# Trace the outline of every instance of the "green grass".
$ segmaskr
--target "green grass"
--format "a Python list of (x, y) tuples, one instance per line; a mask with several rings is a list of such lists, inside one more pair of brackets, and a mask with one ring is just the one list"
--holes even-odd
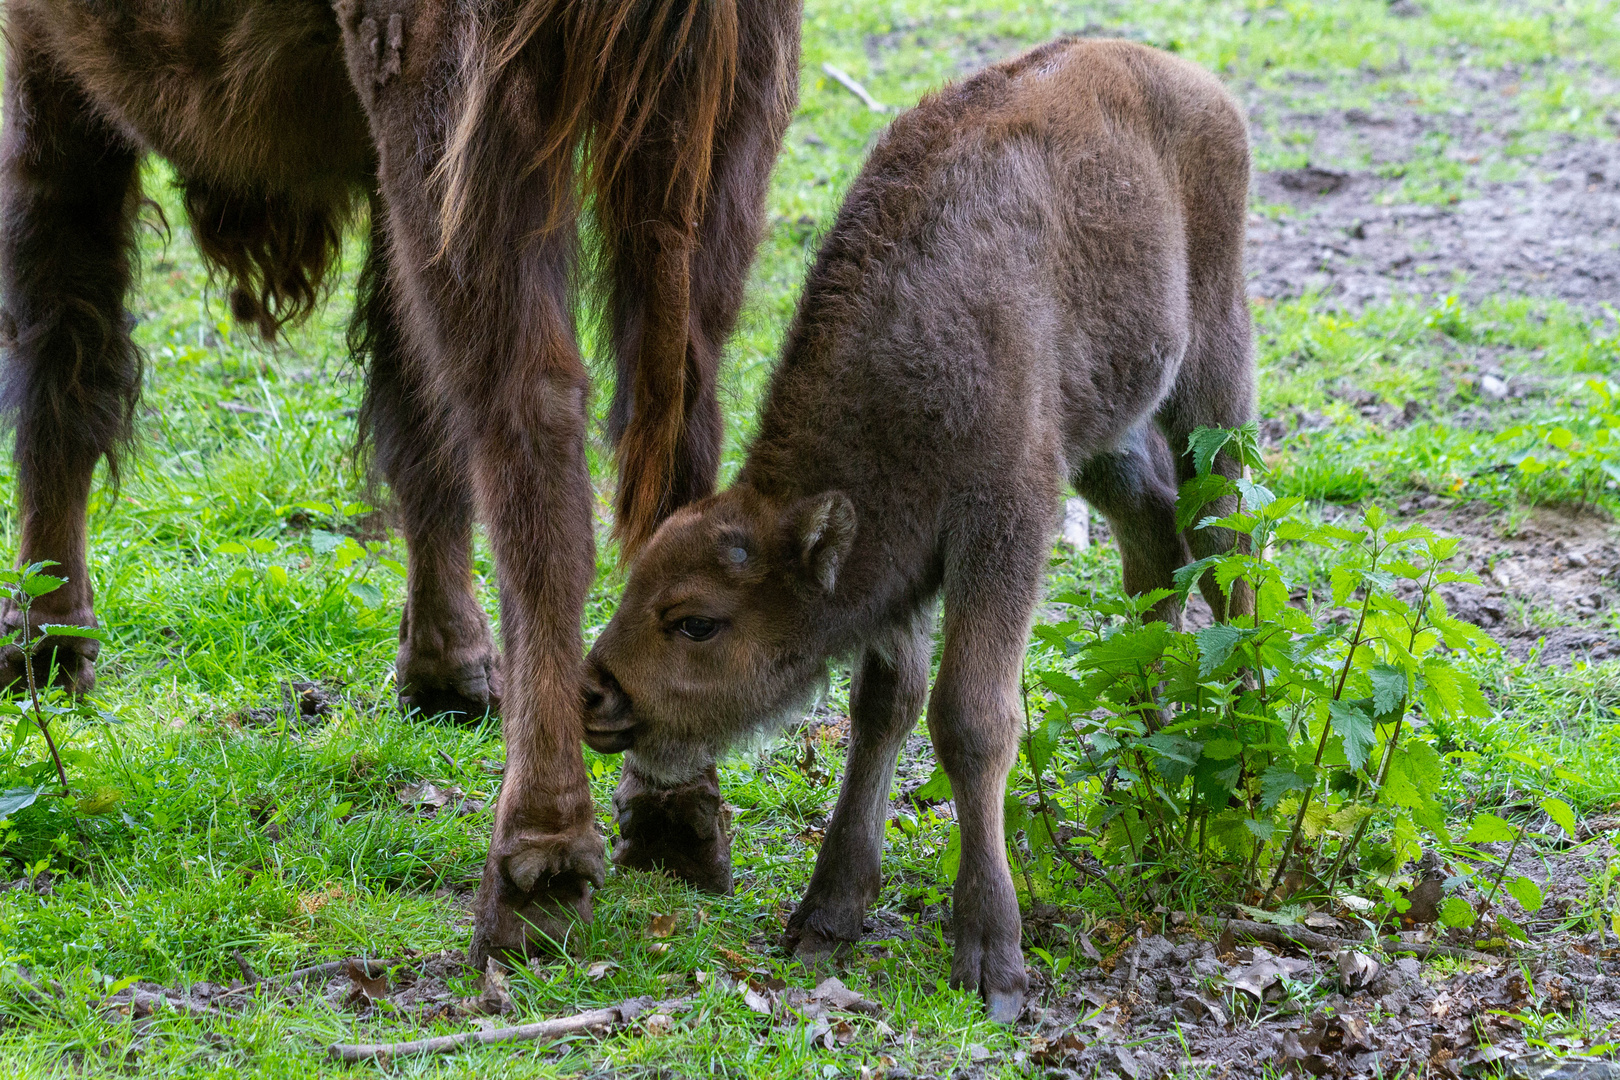
[[(0, 893), (0, 970), (19, 963), (64, 991), (44, 1004), (0, 986), (0, 1075), (310, 1076), (332, 1071), (320, 1049), (334, 1039), (412, 1037), (405, 1029), (314, 1000), (255, 1006), (240, 1018), (201, 1021), (164, 1015), (143, 1026), (88, 1004), (131, 977), (172, 983), (230, 978), (236, 948), (267, 974), (332, 957), (463, 947), (491, 823), (489, 810), (423, 817), (397, 796), (413, 780), (447, 782), (487, 805), (502, 752), (497, 724), (461, 728), (399, 717), (389, 679), (402, 581), (385, 561), (404, 557), (397, 537), (355, 567), (315, 548), (311, 528), (354, 529), (365, 488), (349, 457), (358, 387), (341, 345), (352, 290), (346, 277), (320, 315), (273, 351), (229, 323), (183, 228), (169, 240), (146, 232), (137, 335), (150, 360), (140, 451), (120, 488), (94, 497), (91, 564), (101, 619), (109, 631), (94, 706), (74, 741), (88, 756), (75, 770), (85, 789), (117, 789), (117, 805), (93, 817), (42, 803), (0, 827), (0, 878), (50, 881)], [(1273, 91), (1301, 109), (1408, 103), (1443, 112), (1456, 65), (1520, 71), (1510, 152), (1464, 168), (1438, 139), (1402, 167), (1407, 196), (1443, 201), (1557, 135), (1604, 136), (1614, 111), (1600, 89), (1620, 73), (1620, 2), (1515, 4), (1430, 0), (1422, 17), (1395, 18), (1383, 0), (1269, 4), (1223, 0), (1026, 4), (987, 1), (809, 2), (801, 101), (770, 195), (771, 225), (726, 367), (727, 475), (735, 470), (806, 265), (874, 135), (888, 122), (820, 73), (824, 60), (849, 70), (883, 101), (904, 106), (962, 71), (969, 59), (1074, 30), (1106, 31), (1175, 49), (1240, 86)], [(1263, 416), (1321, 415), (1327, 423), (1274, 449), (1278, 489), (1330, 504), (1434, 493), (1513, 507), (1553, 495), (1500, 471), (1496, 431), (1568, 412), (1582, 379), (1613, 375), (1618, 352), (1613, 319), (1506, 295), (1476, 306), (1416, 296), (1348, 315), (1315, 298), (1256, 307)], [(470, 1053), (391, 1066), (400, 1075), (570, 1076), (601, 1069), (774, 1077), (852, 1075), (887, 1054), (912, 1071), (948, 1075), (986, 1047), (992, 1075), (1021, 1075), (1014, 1035), (985, 1023), (972, 997), (942, 989), (950, 958), (937, 916), (948, 822), (926, 814), (912, 834), (891, 829), (882, 906), (913, 919), (914, 937), (863, 945), (843, 979), (884, 1004), (889, 1035), (862, 1019), (854, 1043), (835, 1052), (806, 1045), (806, 1030), (773, 1028), (711, 982), (669, 1033)], [(737, 896), (713, 900), (647, 875), (612, 874), (570, 960), (521, 973), (512, 982), (520, 1021), (650, 993), (723, 965), (720, 948), (742, 952), (799, 986), (815, 980), (770, 949), (815, 860), (813, 829), (834, 798), (839, 750), (821, 744), (833, 778), (797, 769), (793, 745), (724, 765), (722, 787), (738, 809)], [(1578, 760), (1583, 781), (1567, 794), (1590, 813), (1620, 792), (1620, 676), (1610, 667), (1551, 673), (1497, 660), (1499, 719), (1450, 734), (1453, 797), (1486, 806), (1494, 792), (1535, 779), (1527, 759)], [(1540, 379), (1546, 391), (1465, 427), (1452, 422), (1480, 360)], [(333, 714), (314, 724), (253, 721), (246, 711), (276, 706), (292, 680), (341, 686)], [(1392, 433), (1329, 391), (1354, 387), (1393, 406), (1420, 400), (1432, 417)], [(1118, 558), (1105, 547), (1054, 564), (1053, 588), (1116, 584)], [(585, 617), (588, 637), (607, 620), (620, 580), (606, 550)], [(1302, 165), (1312, 148), (1258, 131), (1257, 168)], [(647, 921), (670, 911), (682, 916), (668, 953), (647, 950)], [(604, 825), (617, 762), (587, 754)], [(148, 186), (175, 222), (183, 220), (162, 166), (151, 167)], [(0, 513), (0, 545), (16, 550), (18, 521), (10, 507)], [(335, 503), (339, 513), (294, 519), (297, 501)], [(599, 433), (591, 456), (602, 492), (611, 484)], [(363, 570), (381, 603), (351, 589)], [(481, 544), (477, 572), (491, 585), (494, 570)], [(587, 974), (597, 960), (619, 965), (598, 981)], [(0, 487), (14, 484), (9, 459), (0, 460)]]

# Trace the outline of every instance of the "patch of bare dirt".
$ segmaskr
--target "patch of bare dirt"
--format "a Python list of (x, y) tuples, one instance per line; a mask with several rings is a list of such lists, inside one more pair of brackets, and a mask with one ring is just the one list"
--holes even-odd
[(1537, 508), (1520, 521), (1480, 502), (1452, 508), (1424, 508), (1424, 502), (1438, 497), (1417, 497), (1401, 505), (1398, 512), (1415, 517), (1442, 534), (1457, 536), (1463, 541), (1463, 563), (1478, 574), (1481, 585), (1462, 584), (1441, 586), (1449, 614), (1483, 628), (1518, 660), (1534, 654), (1542, 663), (1567, 665), (1577, 660), (1596, 662), (1620, 657), (1620, 637), (1615, 628), (1615, 611), (1620, 605), (1620, 532), (1612, 522), (1592, 512), (1565, 508)]
[[(1247, 249), (1252, 295), (1273, 299), (1293, 298), (1312, 290), (1352, 308), (1402, 295), (1454, 293), (1473, 300), (1503, 293), (1564, 299), (1594, 313), (1620, 295), (1620, 144), (1614, 139), (1530, 132), (1518, 97), (1534, 93), (1547, 74), (1542, 68), (1479, 67), (1462, 54), (1450, 65), (1451, 84), (1427, 99), (1392, 97), (1378, 88), (1389, 73), (1368, 67), (1356, 75), (1363, 87), (1299, 74), (1281, 86), (1231, 85), (1249, 115), (1257, 164), (1252, 195), (1263, 212), (1251, 214)], [(869, 64), (878, 73), (922, 49), (944, 57), (959, 75), (967, 75), (1039, 43), (994, 33), (963, 36), (949, 24), (926, 19), (905, 22), (864, 42)], [(1620, 99), (1620, 80), (1572, 56), (1563, 72), (1612, 100)], [(1072, 31), (1079, 36), (1139, 36), (1127, 25), (1085, 24)], [(1266, 168), (1266, 162), (1305, 159), (1293, 168)], [(1620, 111), (1610, 111), (1605, 123), (1620, 132)]]

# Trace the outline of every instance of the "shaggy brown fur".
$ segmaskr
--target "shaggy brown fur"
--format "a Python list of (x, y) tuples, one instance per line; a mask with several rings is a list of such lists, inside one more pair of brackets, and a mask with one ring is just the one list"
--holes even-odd
[[(95, 624), (85, 557), (85, 511), (94, 469), (128, 444), (142, 371), (122, 302), (131, 284), (140, 156), (156, 152), (174, 165), (201, 254), (228, 283), (232, 313), (270, 338), (317, 303), (347, 223), (369, 202), (371, 238), (350, 340), (369, 372), (363, 419), (411, 550), (397, 671), (403, 702), (429, 710), (475, 711), (502, 702), (509, 759), (479, 906), (473, 954), (525, 947), (533, 927), (557, 937), (588, 904), (604, 865), (578, 744), (579, 618), (593, 563), (590, 490), (583, 457), (586, 382), (572, 327), (579, 200), (594, 202), (619, 376), (611, 425), (620, 449), (619, 535), (632, 550), (673, 507), (713, 491), (720, 435), (714, 376), (760, 228), (765, 185), (796, 91), (799, 0), (468, 0), (244, 0), (235, 4), (170, 0), (6, 0), (5, 120), (0, 142), (0, 284), (4, 292), (5, 402), (16, 422), (23, 562), (53, 559), (70, 583), (35, 606), (38, 622)], [(474, 508), (487, 520), (499, 565), (507, 652), (504, 673), (473, 587), (470, 545)], [(43, 659), (81, 690), (93, 681), (94, 641), (62, 638)], [(3, 658), (8, 679), (23, 674), (15, 648)]]
[[(1066, 481), (1108, 516), (1121, 547), (1128, 590), (1170, 587), (1178, 566), (1235, 542), (1227, 530), (1176, 531), (1177, 482), (1193, 474), (1186, 438), (1199, 425), (1238, 426), (1252, 415), (1253, 367), (1243, 268), (1248, 160), (1244, 118), (1218, 82), (1190, 64), (1132, 43), (1063, 41), (1035, 50), (935, 96), (895, 122), (855, 184), (810, 276), (748, 460), (734, 488), (672, 514), (636, 561), (622, 603), (588, 657), (586, 739), (600, 751), (625, 750), (637, 789), (687, 784), (698, 796), (673, 799), (670, 811), (686, 834), (705, 786), (700, 777), (724, 748), (791, 717), (822, 680), (829, 657), (855, 655), (848, 771), (808, 890), (788, 928), (798, 954), (816, 958), (859, 936), (865, 909), (878, 892), (885, 806), (896, 758), (925, 703), (937, 756), (953, 782), (963, 853), (954, 891), (954, 983), (982, 991), (995, 1019), (1016, 1017), (1025, 985), (1017, 905), (1003, 847), (1003, 797), (1020, 730), (1020, 666)], [(644, 810), (614, 856), (651, 864), (660, 839)], [(928, 696), (934, 599), (943, 593), (944, 639), (937, 682)], [(698, 866), (696, 879), (718, 881), (716, 866)], [(1180, 618), (1173, 599), (1158, 614)]]

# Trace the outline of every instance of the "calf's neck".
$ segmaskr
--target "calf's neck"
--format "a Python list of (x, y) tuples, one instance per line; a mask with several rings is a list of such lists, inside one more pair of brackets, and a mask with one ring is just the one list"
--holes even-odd
[[(588, 656), (586, 739), (596, 750), (627, 752), (617, 862), (666, 866), (709, 887), (726, 888), (725, 848), (723, 830), (712, 827), (715, 757), (793, 716), (822, 683), (829, 659), (853, 657), (849, 766), (807, 891), (789, 925), (789, 945), (813, 959), (859, 937), (865, 910), (878, 893), (887, 798), (899, 751), (925, 705), (935, 752), (951, 780), (962, 844), (953, 898), (953, 983), (980, 990), (996, 1019), (1016, 1018), (1026, 985), (1018, 909), (1003, 842), (1003, 798), (1021, 727), (1020, 669), (1066, 483), (1110, 520), (1130, 593), (1170, 586), (1177, 567), (1235, 542), (1225, 530), (1177, 531), (1176, 489), (1193, 471), (1186, 440), (1198, 426), (1240, 426), (1253, 412), (1253, 359), (1243, 269), (1248, 157), (1244, 118), (1214, 78), (1180, 59), (1126, 42), (1064, 40), (1041, 47), (936, 94), (893, 122), (852, 189), (809, 277), (746, 464), (732, 488), (674, 513), (635, 559), (621, 605)], [(943, 597), (943, 641), (937, 678), (928, 692), (936, 600)], [(1174, 599), (1155, 614), (1179, 620)]]

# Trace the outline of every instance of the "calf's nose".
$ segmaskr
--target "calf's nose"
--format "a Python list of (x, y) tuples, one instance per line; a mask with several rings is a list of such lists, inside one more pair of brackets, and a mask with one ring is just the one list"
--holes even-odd
[(588, 664), (582, 691), (584, 734), (586, 744), (599, 753), (620, 753), (633, 746), (635, 722), (628, 698), (613, 675), (599, 664), (593, 662)]

